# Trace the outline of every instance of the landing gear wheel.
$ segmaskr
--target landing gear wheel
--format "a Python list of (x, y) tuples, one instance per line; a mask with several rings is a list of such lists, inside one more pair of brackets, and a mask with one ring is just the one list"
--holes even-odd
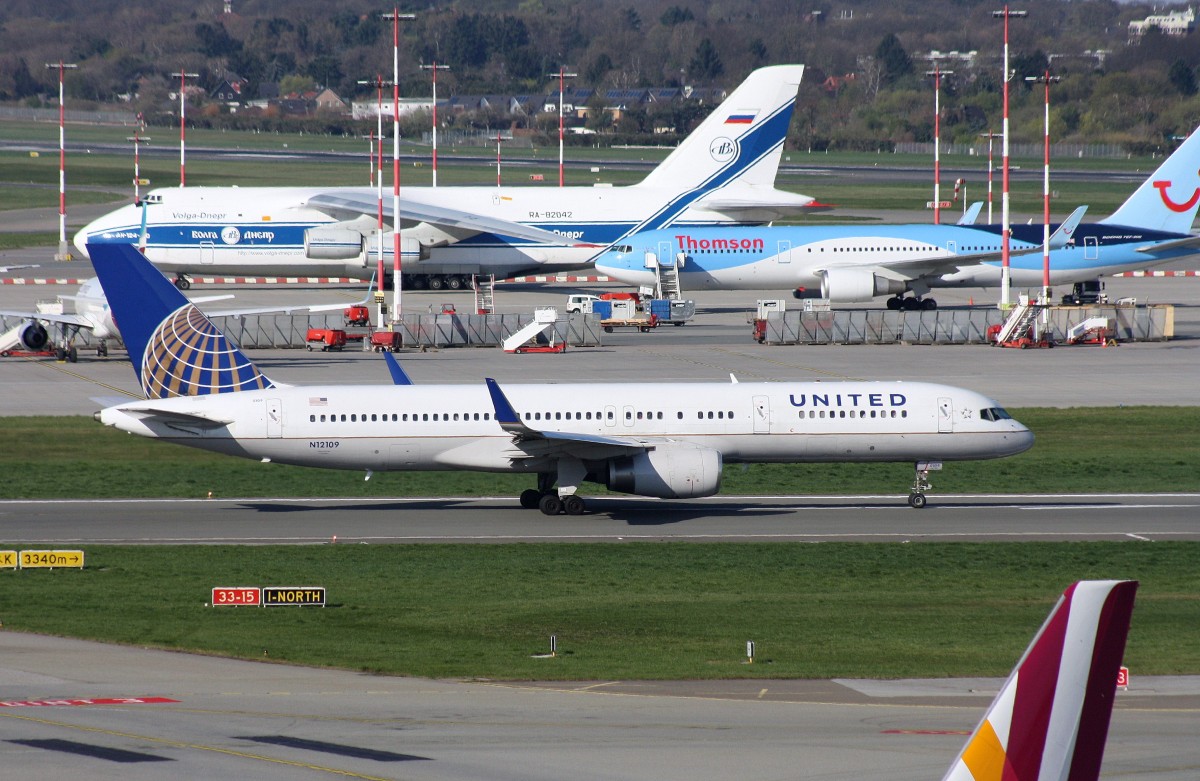
[(66, 358), (69, 363), (74, 363), (78, 362), (78, 352), (76, 347), (72, 346), (66, 353)]
[(887, 299), (886, 303), (887, 309), (894, 311), (902, 310), (903, 306), (903, 299), (898, 296), (894, 296)]
[(931, 311), (937, 309), (937, 303), (935, 299), (930, 298), (920, 299), (920, 307), (922, 310)]
[(570, 495), (562, 499), (563, 509), (567, 515), (580, 515), (584, 513), (586, 509), (586, 505), (583, 499), (576, 495)]
[(60, 362), (64, 362), (66, 359), (67, 353), (64, 347), (55, 347), (55, 355), (56, 361)]
[(428, 288), (435, 291), (443, 289), (445, 282), (444, 278), (440, 276), (431, 276), (428, 280)]
[(907, 311), (915, 311), (921, 308), (921, 303), (917, 298), (902, 298), (902, 308)]
[(519, 499), (521, 506), (526, 509), (533, 509), (538, 508), (542, 495), (540, 491), (531, 488), (521, 492)]
[(463, 283), (460, 277), (455, 275), (451, 275), (446, 278), (446, 286), (451, 290), (458, 290), (463, 287)]
[(185, 276), (181, 274), (176, 277), (173, 284), (180, 290), (189, 290), (191, 286), (191, 281)]
[(908, 502), (913, 509), (921, 509), (925, 507), (927, 503), (926, 496), (922, 493), (914, 493), (909, 496)]
[(543, 514), (551, 516), (559, 514), (563, 508), (563, 502), (555, 493), (542, 495), (539, 502), (539, 508)]

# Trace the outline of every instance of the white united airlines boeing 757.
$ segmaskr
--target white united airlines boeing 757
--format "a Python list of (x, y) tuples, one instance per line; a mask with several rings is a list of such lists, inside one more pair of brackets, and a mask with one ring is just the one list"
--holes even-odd
[(465, 470), (537, 474), (537, 487), (521, 494), (521, 504), (551, 514), (581, 514), (586, 506), (575, 490), (587, 480), (623, 493), (672, 499), (711, 496), (719, 491), (723, 463), (863, 461), (916, 462), (917, 474), (909, 500), (912, 507), (924, 507), (928, 462), (999, 458), (1031, 448), (1034, 435), (992, 400), (971, 390), (927, 383), (875, 382), (669, 383), (500, 385), (491, 379), (478, 385), (345, 385), (289, 387), (273, 383), (131, 245), (91, 245), (92, 263), (106, 291), (146, 399), (119, 404), (96, 413), (100, 422), (133, 433), (233, 455), (280, 463), (353, 470)]
[[(639, 184), (622, 187), (475, 186), (403, 187), (400, 205), (404, 287), (459, 288), (474, 274), (548, 273), (585, 266), (601, 249), (634, 232), (675, 225), (758, 224), (803, 211), (813, 198), (775, 189), (774, 183), (804, 66), (782, 65), (757, 69)], [(88, 224), (75, 237), (75, 245), (86, 254), (88, 244), (138, 244), (157, 267), (177, 275), (176, 285), (186, 289), (189, 274), (333, 275), (369, 278), (376, 267), (378, 197), (374, 187), (189, 187), (156, 189), (147, 195), (144, 206), (127, 205)], [(385, 197), (384, 268), (393, 269), (392, 200)]]

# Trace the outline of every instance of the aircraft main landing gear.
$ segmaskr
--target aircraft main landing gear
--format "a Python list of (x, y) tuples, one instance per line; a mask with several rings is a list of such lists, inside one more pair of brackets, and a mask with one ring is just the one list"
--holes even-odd
[(894, 296), (887, 299), (886, 304), (888, 309), (895, 311), (899, 310), (912, 311), (920, 310), (929, 311), (936, 310), (938, 306), (936, 300), (932, 298), (926, 298)]
[[(562, 513), (569, 515), (582, 515), (588, 510), (584, 499), (574, 493), (562, 493), (554, 487), (556, 475), (552, 473), (538, 473), (538, 487), (524, 490), (519, 497), (521, 507), (528, 509), (539, 509), (543, 514), (552, 516)], [(566, 490), (574, 490), (575, 485), (567, 485)]]
[(174, 282), (175, 287), (181, 291), (185, 290), (189, 290), (191, 286), (191, 281), (184, 273), (178, 273)]

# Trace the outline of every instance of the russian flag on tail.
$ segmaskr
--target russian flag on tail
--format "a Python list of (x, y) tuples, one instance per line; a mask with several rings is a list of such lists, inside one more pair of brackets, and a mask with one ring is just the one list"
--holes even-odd
[(752, 124), (755, 118), (757, 112), (741, 112), (729, 115), (725, 121), (725, 124)]

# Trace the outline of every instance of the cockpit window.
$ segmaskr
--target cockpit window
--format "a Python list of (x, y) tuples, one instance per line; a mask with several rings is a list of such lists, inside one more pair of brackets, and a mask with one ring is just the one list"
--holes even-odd
[(1011, 415), (1003, 408), (988, 408), (981, 410), (980, 417), (985, 420), (994, 421), (1009, 419), (1011, 419)]
[(623, 254), (627, 254), (631, 253), (633, 249), (631, 245), (615, 245), (612, 249), (617, 252)]

